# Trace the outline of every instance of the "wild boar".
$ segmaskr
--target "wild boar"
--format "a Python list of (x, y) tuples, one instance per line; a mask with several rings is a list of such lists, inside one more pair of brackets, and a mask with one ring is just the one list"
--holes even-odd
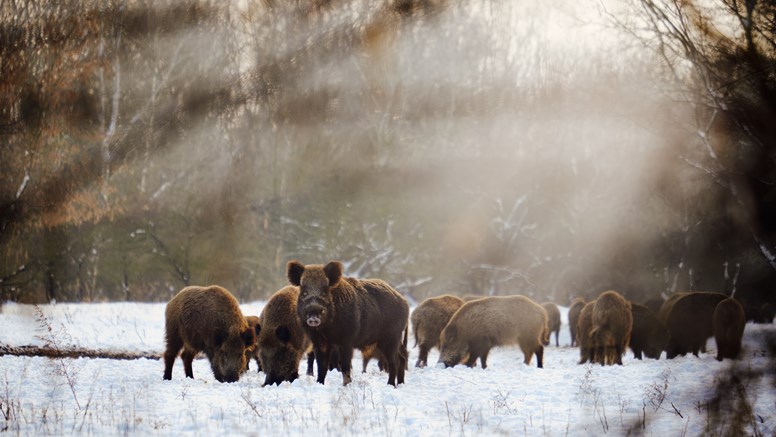
[[(279, 384), (284, 381), (292, 382), (298, 378), (298, 371), (301, 360), (305, 354), (311, 352), (311, 343), (305, 334), (296, 315), (299, 295), (299, 288), (292, 286), (286, 286), (273, 294), (267, 302), (260, 315), (261, 329), (258, 339), (258, 346), (262, 369), (266, 375), (264, 385)], [(312, 364), (308, 354), (308, 362), (307, 373), (312, 376)]]
[(592, 315), (595, 301), (585, 303), (579, 314), (577, 323), (576, 336), (577, 336), (576, 340), (580, 348), (580, 359), (579, 364), (583, 364), (589, 362), (595, 362), (595, 355), (597, 347), (592, 341), (590, 335), (592, 327)]
[(701, 350), (705, 351), (705, 345), (708, 338), (714, 335), (713, 316), (717, 304), (728, 297), (724, 294), (711, 292), (692, 292), (690, 293), (678, 293), (672, 296), (663, 304), (659, 318), (665, 324), (670, 336), (666, 350), (668, 360), (691, 351), (696, 357)]
[(669, 336), (668, 330), (655, 314), (647, 306), (631, 302), (631, 309), (633, 320), (633, 324), (629, 346), (634, 353), (634, 357), (640, 360), (642, 359), (642, 354), (653, 359), (659, 359), (662, 353), (667, 347)]
[(456, 311), (448, 324), (444, 328), (440, 337), (440, 355), (439, 362), (448, 367), (464, 362), (472, 368), (479, 357), (483, 369), (487, 367), (487, 357), (492, 347), (518, 344), (524, 355), (524, 362), (527, 366), (535, 353), (539, 369), (543, 366), (543, 345), (549, 335), (547, 325), (547, 315), (544, 309), (526, 296), (489, 297), (467, 302)]
[(578, 345), (578, 332), (577, 328), (580, 315), (582, 310), (585, 305), (585, 301), (580, 298), (575, 298), (570, 305), (568, 314), (570, 337), (571, 335), (571, 347)]
[(737, 359), (740, 353), (742, 340), (746, 322), (744, 310), (743, 306), (735, 299), (731, 297), (718, 302), (713, 314), (713, 323), (714, 335), (718, 350), (716, 359), (721, 362), (724, 358)]
[[(560, 346), (559, 345), (559, 334), (561, 323), (560, 312), (556, 304), (550, 302), (546, 302), (541, 305), (546, 311), (548, 316), (548, 327), (550, 333), (554, 332), (556, 339), (556, 347)], [(549, 342), (545, 345), (549, 344)]]
[(297, 318), (313, 344), (318, 372), (317, 381), (323, 385), (328, 371), (332, 349), (336, 347), (340, 355), (340, 369), (343, 375), (343, 386), (351, 382), (351, 362), (354, 348), (362, 348), (374, 343), (385, 359), (389, 373), (388, 384), (395, 386), (404, 382), (404, 375), (408, 355), (406, 347), (408, 329), (409, 305), (401, 295), (384, 281), (377, 279), (360, 280), (342, 275), (343, 267), (341, 263), (333, 261), (325, 265), (304, 265), (295, 260), (287, 263), (287, 277), (291, 284), (300, 287), (300, 302), (297, 307)]
[[(258, 373), (262, 371), (261, 365), (259, 359), (259, 353), (258, 348), (256, 343), (255, 343), (246, 348), (246, 371), (250, 369), (250, 360), (253, 359), (257, 362)], [(259, 322), (259, 317), (251, 315), (252, 316), (246, 316), (246, 322), (248, 323), (249, 327), (253, 329), (255, 333), (257, 339), (261, 328)]]
[(178, 353), (183, 349), (181, 356), (186, 376), (193, 379), (192, 362), (196, 354), (201, 351), (205, 353), (210, 362), (214, 376), (220, 382), (236, 382), (246, 367), (246, 348), (255, 343), (255, 331), (249, 327), (234, 296), (222, 287), (212, 285), (207, 287), (191, 286), (184, 288), (170, 300), (166, 307), (165, 315), (166, 351), (164, 355), (165, 365), (164, 380), (172, 379), (172, 368)]
[(592, 313), (592, 325), (590, 333), (590, 338), (595, 348), (594, 361), (602, 365), (622, 364), (622, 355), (625, 351), (630, 339), (632, 327), (632, 316), (630, 302), (623, 298), (619, 293), (610, 290), (603, 293), (596, 299)]
[(439, 347), (440, 339), (440, 334), (453, 315), (464, 303), (462, 299), (455, 296), (446, 295), (425, 299), (411, 314), (411, 319), (415, 340), (415, 345), (419, 347), (419, 356), (415, 366), (424, 368), (427, 364), (429, 350), (435, 347)]

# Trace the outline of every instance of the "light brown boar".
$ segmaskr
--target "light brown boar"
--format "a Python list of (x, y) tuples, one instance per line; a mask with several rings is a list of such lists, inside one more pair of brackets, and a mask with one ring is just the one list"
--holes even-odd
[(428, 354), (431, 349), (435, 347), (439, 347), (440, 341), (440, 335), (442, 331), (457, 310), (464, 304), (464, 300), (458, 297), (450, 295), (444, 295), (426, 299), (412, 312), (411, 317), (416, 346), (419, 346), (419, 356), (415, 366), (424, 368), (427, 364)]
[(448, 367), (464, 362), (470, 367), (474, 366), (478, 357), (483, 368), (487, 368), (487, 357), (491, 347), (518, 344), (524, 355), (524, 363), (528, 365), (535, 353), (539, 369), (543, 366), (543, 343), (547, 336), (547, 314), (543, 308), (527, 297), (517, 295), (513, 296), (483, 298), (465, 303), (453, 316), (442, 332), (440, 338), (441, 345), (439, 362)]
[(313, 375), (311, 354), (312, 344), (305, 334), (300, 324), (296, 313), (299, 296), (299, 288), (294, 286), (286, 286), (274, 293), (267, 302), (260, 315), (261, 327), (258, 338), (258, 347), (262, 370), (266, 373), (264, 385), (279, 384), (284, 381), (292, 382), (299, 377), (298, 371), (301, 360), (308, 353), (307, 375)]
[(577, 330), (580, 314), (585, 304), (584, 300), (581, 298), (575, 298), (572, 302), (570, 306), (568, 314), (570, 335), (571, 339), (571, 347), (578, 345), (578, 334)]
[(718, 350), (716, 359), (721, 362), (724, 358), (737, 359), (741, 350), (741, 346), (746, 320), (744, 308), (738, 301), (731, 297), (723, 300), (717, 304), (713, 315), (714, 335)]
[(591, 340), (590, 334), (592, 327), (592, 314), (595, 302), (596, 301), (585, 303), (580, 312), (576, 325), (576, 339), (580, 349), (580, 359), (579, 364), (583, 364), (589, 362), (594, 362), (594, 358), (595, 346)]
[(594, 361), (602, 365), (622, 364), (622, 356), (628, 345), (631, 334), (633, 319), (630, 302), (618, 293), (614, 291), (606, 291), (596, 299), (592, 313), (592, 325), (590, 333), (590, 338), (594, 348)]
[[(558, 306), (551, 302), (546, 302), (541, 305), (547, 313), (548, 317), (548, 329), (550, 333), (555, 333), (556, 341), (556, 347), (560, 346), (559, 345), (559, 333), (561, 324), (560, 313)], [(549, 336), (546, 344), (544, 345), (549, 345)]]
[(165, 365), (164, 380), (172, 379), (172, 368), (178, 353), (183, 349), (181, 356), (186, 376), (193, 379), (192, 362), (196, 354), (201, 351), (205, 353), (210, 362), (214, 376), (220, 382), (236, 382), (246, 366), (246, 348), (255, 343), (255, 332), (249, 326), (239, 307), (239, 303), (230, 292), (219, 286), (212, 285), (207, 287), (193, 286), (185, 287), (167, 303), (165, 314), (166, 350), (164, 355)]
[[(257, 343), (254, 343), (246, 348), (246, 371), (250, 369), (250, 360), (253, 359), (256, 361), (258, 369), (257, 371), (261, 372), (262, 368), (259, 359), (259, 354), (258, 350)], [(246, 316), (246, 321), (251, 329), (253, 329), (257, 337), (260, 331), (259, 317), (251, 315), (252, 316)]]

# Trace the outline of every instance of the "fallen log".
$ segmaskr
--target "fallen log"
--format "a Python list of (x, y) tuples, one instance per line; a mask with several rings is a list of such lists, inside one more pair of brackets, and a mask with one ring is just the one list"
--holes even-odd
[(63, 349), (30, 345), (14, 346), (0, 344), (0, 356), (10, 355), (15, 356), (34, 356), (54, 358), (99, 358), (121, 360), (132, 360), (144, 358), (156, 360), (160, 360), (162, 356), (162, 351), (140, 351), (136, 352), (108, 350), (97, 350), (74, 347)]

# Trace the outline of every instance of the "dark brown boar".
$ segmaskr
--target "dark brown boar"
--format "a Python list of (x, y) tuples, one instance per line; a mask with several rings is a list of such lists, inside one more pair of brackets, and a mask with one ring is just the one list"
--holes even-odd
[(403, 383), (407, 357), (406, 340), (408, 328), (409, 306), (404, 298), (384, 281), (377, 279), (361, 280), (342, 276), (342, 264), (334, 261), (324, 265), (304, 265), (296, 261), (290, 261), (287, 265), (287, 275), (290, 283), (300, 287), (300, 302), (297, 308), (297, 315), (303, 328), (313, 344), (318, 372), (317, 382), (323, 384), (328, 370), (332, 349), (337, 347), (340, 357), (340, 369), (343, 375), (343, 385), (351, 382), (351, 365), (353, 349), (375, 344), (385, 360), (389, 372), (388, 384), (395, 385)]
[(669, 334), (667, 329), (654, 312), (650, 310), (647, 306), (631, 302), (631, 309), (633, 320), (633, 324), (629, 346), (634, 353), (634, 357), (640, 360), (642, 359), (642, 354), (653, 359), (658, 359), (667, 346), (669, 338)]
[(446, 295), (425, 299), (411, 314), (411, 318), (416, 346), (419, 346), (419, 356), (415, 366), (424, 368), (427, 364), (429, 350), (435, 347), (439, 347), (440, 341), (440, 334), (455, 312), (464, 304), (464, 300), (455, 296)]
[(584, 300), (580, 298), (575, 298), (570, 305), (568, 314), (569, 328), (571, 339), (571, 347), (578, 345), (578, 333), (577, 328), (580, 314), (585, 304)]
[(267, 302), (260, 315), (261, 327), (258, 339), (258, 346), (262, 369), (266, 375), (264, 385), (279, 384), (284, 381), (292, 382), (297, 379), (300, 362), (304, 355), (308, 353), (307, 374), (312, 376), (311, 343), (305, 334), (296, 315), (299, 295), (299, 289), (294, 286), (286, 286), (273, 294)]
[[(550, 302), (546, 302), (541, 305), (547, 313), (548, 317), (548, 328), (550, 333), (554, 332), (556, 339), (556, 347), (560, 346), (559, 345), (559, 334), (561, 323), (560, 312), (556, 304)], [(548, 342), (544, 344), (549, 345), (549, 337)]]
[[(257, 362), (258, 372), (262, 371), (261, 365), (259, 359), (259, 353), (257, 343), (255, 343), (246, 348), (246, 372), (250, 367), (250, 360), (253, 359)], [(252, 316), (246, 316), (246, 321), (251, 329), (253, 329), (255, 333), (257, 338), (260, 331), (259, 317), (251, 315)]]
[(512, 296), (484, 298), (467, 302), (456, 311), (450, 321), (443, 330), (440, 337), (440, 355), (439, 362), (448, 367), (465, 362), (467, 366), (473, 367), (479, 357), (483, 369), (487, 367), (487, 357), (491, 347), (518, 344), (524, 355), (524, 362), (527, 366), (535, 353), (539, 369), (543, 366), (543, 344), (548, 335), (546, 310), (526, 296)]
[(596, 299), (592, 314), (592, 327), (590, 333), (590, 337), (596, 351), (594, 355), (595, 362), (603, 365), (622, 364), (622, 356), (628, 346), (631, 334), (633, 320), (630, 303), (618, 293), (610, 290), (603, 293)]
[(737, 359), (740, 353), (742, 340), (746, 322), (744, 308), (738, 301), (731, 297), (723, 300), (718, 303), (713, 314), (713, 323), (714, 335), (718, 350), (716, 359), (721, 362), (724, 358)]
[(592, 341), (590, 335), (592, 327), (592, 315), (595, 301), (585, 303), (579, 314), (577, 323), (576, 338), (578, 344), (580, 348), (580, 359), (579, 364), (583, 364), (589, 362), (594, 362), (594, 355), (596, 346)]
[(713, 314), (716, 307), (721, 301), (727, 298), (725, 294), (710, 292), (692, 292), (690, 293), (677, 293), (664, 302), (659, 317), (665, 324), (670, 336), (666, 350), (668, 360), (691, 351), (696, 357), (701, 350), (705, 351), (706, 340), (714, 334), (713, 323)]
[(183, 349), (181, 356), (186, 376), (193, 379), (192, 362), (196, 354), (201, 351), (205, 353), (210, 362), (214, 376), (220, 382), (236, 382), (246, 366), (246, 348), (255, 343), (255, 331), (250, 328), (239, 307), (238, 302), (231, 293), (221, 287), (213, 285), (208, 287), (190, 286), (183, 289), (167, 303), (165, 314), (166, 350), (164, 355), (165, 365), (164, 380), (172, 379), (172, 368), (178, 353)]

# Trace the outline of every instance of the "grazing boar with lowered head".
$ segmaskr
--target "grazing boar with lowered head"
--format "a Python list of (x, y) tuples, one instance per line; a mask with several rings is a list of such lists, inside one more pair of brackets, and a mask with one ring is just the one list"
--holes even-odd
[(524, 363), (528, 365), (535, 353), (539, 369), (543, 366), (543, 345), (549, 335), (547, 325), (547, 315), (544, 309), (526, 296), (512, 296), (483, 298), (465, 303), (453, 316), (442, 332), (440, 339), (440, 355), (439, 362), (449, 367), (465, 362), (467, 366), (473, 367), (479, 357), (483, 369), (487, 367), (487, 357), (492, 347), (518, 344), (524, 355)]
[[(262, 369), (266, 375), (264, 385), (279, 384), (284, 381), (292, 382), (298, 378), (298, 371), (300, 363), (305, 354), (311, 351), (311, 344), (300, 324), (296, 314), (299, 294), (299, 289), (294, 286), (286, 286), (273, 294), (267, 302), (260, 315), (261, 327), (258, 338), (258, 346)], [(312, 363), (308, 360), (307, 374), (312, 376)]]
[(213, 285), (208, 287), (190, 286), (183, 289), (170, 300), (166, 307), (165, 314), (166, 349), (164, 356), (165, 365), (164, 380), (172, 379), (172, 368), (178, 353), (183, 349), (181, 356), (186, 376), (193, 379), (192, 363), (195, 356), (200, 351), (204, 352), (210, 362), (214, 376), (220, 382), (236, 382), (246, 367), (246, 349), (255, 343), (255, 332), (248, 324), (239, 307), (239, 303), (230, 292), (221, 287)]
[(416, 346), (419, 346), (419, 356), (415, 366), (424, 368), (427, 364), (428, 354), (431, 349), (439, 346), (441, 333), (444, 328), (457, 310), (464, 304), (464, 300), (455, 296), (447, 295), (443, 295), (426, 299), (412, 312), (411, 317)]
[(631, 310), (633, 322), (629, 346), (633, 352), (635, 358), (641, 360), (643, 355), (653, 359), (659, 359), (662, 353), (666, 349), (669, 338), (669, 334), (667, 329), (654, 312), (650, 310), (647, 306), (631, 302)]

